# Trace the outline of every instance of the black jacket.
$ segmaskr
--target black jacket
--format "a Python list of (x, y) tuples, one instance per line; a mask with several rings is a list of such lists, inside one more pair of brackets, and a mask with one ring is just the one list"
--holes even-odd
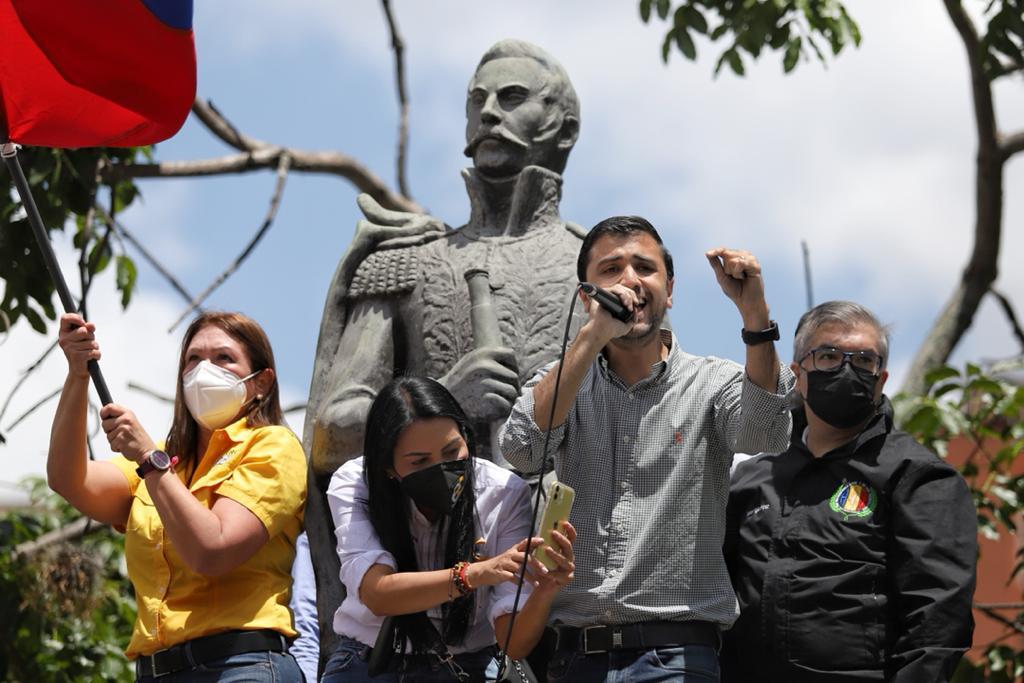
[(722, 657), (723, 681), (796, 683), (802, 681), (897, 681), (901, 683), (935, 683), (949, 680), (963, 652), (970, 646), (974, 625), (971, 611), (977, 552), (976, 512), (968, 488), (959, 473), (908, 435), (893, 428), (889, 404), (853, 442), (815, 459), (802, 442), (806, 419), (801, 410), (794, 413), (793, 437), (788, 452), (761, 456), (741, 464), (733, 476), (728, 507), (728, 525), (724, 551), (742, 614), (727, 635)]

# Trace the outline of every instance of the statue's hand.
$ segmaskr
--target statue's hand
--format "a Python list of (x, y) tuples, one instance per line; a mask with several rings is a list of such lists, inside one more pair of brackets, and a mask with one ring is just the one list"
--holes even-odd
[(357, 203), (366, 218), (357, 223), (354, 241), (369, 253), (378, 248), (396, 248), (414, 246), (434, 239), (446, 231), (446, 225), (438, 219), (429, 215), (395, 211), (382, 208), (369, 194), (363, 193), (357, 197)]
[(473, 351), (461, 357), (449, 373), (439, 380), (453, 395), (463, 408), (473, 422), (505, 420), (520, 392), (517, 365), (514, 351), (507, 347), (485, 347)]

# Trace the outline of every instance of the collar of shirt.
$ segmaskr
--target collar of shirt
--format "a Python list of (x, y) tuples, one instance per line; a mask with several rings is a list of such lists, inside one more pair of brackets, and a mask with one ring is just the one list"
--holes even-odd
[[(875, 416), (861, 432), (843, 444), (821, 456), (823, 458), (828, 458), (832, 459), (852, 455), (858, 452), (863, 445), (876, 438), (888, 434), (891, 430), (891, 425), (884, 414), (880, 413)], [(805, 426), (800, 434), (799, 445), (794, 441), (794, 445), (798, 445), (800, 450), (812, 460), (816, 460), (808, 447), (809, 426)]]
[(220, 432), (226, 435), (233, 443), (240, 443), (246, 440), (253, 430), (248, 424), (248, 417), (243, 417), (238, 420), (218, 430), (214, 430), (214, 434)]
[(235, 422), (214, 431), (206, 450), (202, 455), (195, 469), (186, 485), (193, 490), (201, 485), (203, 479), (220, 464), (228, 462), (238, 452), (235, 446), (245, 443), (256, 432), (255, 428), (249, 427), (247, 417), (243, 417)]
[(649, 385), (665, 381), (668, 376), (667, 369), (676, 364), (680, 353), (672, 332), (667, 329), (660, 329), (660, 335), (661, 341), (669, 350), (666, 358), (657, 362), (651, 366), (651, 372), (644, 378), (631, 387), (627, 387), (624, 381), (611, 369), (603, 350), (597, 357), (598, 368), (603, 378), (619, 386), (623, 389), (640, 389)]

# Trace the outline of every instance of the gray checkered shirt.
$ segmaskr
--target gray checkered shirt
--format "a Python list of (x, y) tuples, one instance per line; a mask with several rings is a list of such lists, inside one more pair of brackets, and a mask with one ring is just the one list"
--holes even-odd
[[(737, 606), (722, 554), (730, 466), (734, 452), (783, 451), (788, 443), (790, 418), (784, 398), (795, 382), (791, 371), (781, 363), (777, 394), (768, 393), (747, 379), (743, 367), (734, 362), (684, 353), (669, 330), (662, 330), (663, 340), (671, 347), (666, 360), (656, 363), (647, 377), (629, 388), (611, 371), (602, 353), (588, 370), (565, 423), (551, 431), (551, 450), (558, 449), (555, 460), (558, 478), (577, 491), (570, 520), (577, 530), (575, 579), (555, 598), (551, 621), (573, 626), (632, 623), (656, 620), (705, 620), (728, 627), (736, 618)], [(533, 386), (554, 366), (552, 362), (528, 383), (500, 434), (503, 456), (524, 473), (539, 470), (545, 436), (534, 420)]]

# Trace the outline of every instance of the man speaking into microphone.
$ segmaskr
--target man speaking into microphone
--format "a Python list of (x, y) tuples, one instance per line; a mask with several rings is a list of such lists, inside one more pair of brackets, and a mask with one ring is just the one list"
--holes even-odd
[(736, 619), (736, 602), (722, 554), (730, 466), (734, 452), (779, 451), (787, 444), (790, 424), (785, 397), (795, 382), (791, 371), (779, 363), (774, 346), (779, 330), (770, 318), (758, 261), (749, 252), (720, 248), (707, 252), (707, 258), (724, 293), (739, 308), (747, 350), (745, 368), (735, 362), (685, 353), (662, 322), (673, 301), (673, 262), (656, 229), (642, 217), (611, 217), (596, 225), (584, 239), (577, 263), (578, 278), (613, 294), (632, 315), (625, 322), (614, 317), (594, 296), (580, 295), (590, 317), (566, 352), (555, 404), (556, 363), (546, 367), (526, 385), (500, 435), (503, 455), (524, 473), (540, 470), (547, 436), (559, 479), (575, 489), (577, 499), (569, 519), (578, 531), (575, 580), (556, 599), (551, 614), (555, 635), (548, 670), (548, 681), (599, 681), (637, 678), (647, 681), (719, 681), (719, 633)]

